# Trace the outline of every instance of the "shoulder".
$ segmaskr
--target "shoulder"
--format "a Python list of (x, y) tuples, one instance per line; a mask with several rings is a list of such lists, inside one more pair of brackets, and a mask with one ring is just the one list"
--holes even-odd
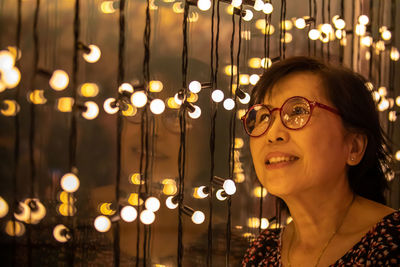
[(281, 229), (266, 229), (251, 243), (249, 248), (247, 249), (244, 257), (242, 263), (243, 266), (258, 266), (259, 263), (266, 258), (270, 258), (269, 262), (277, 260), (278, 254), (278, 249), (280, 241), (280, 235)]

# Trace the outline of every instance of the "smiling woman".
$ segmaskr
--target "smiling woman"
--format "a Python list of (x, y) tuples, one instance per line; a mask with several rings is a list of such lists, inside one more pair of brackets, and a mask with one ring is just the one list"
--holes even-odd
[(389, 148), (383, 134), (373, 100), (366, 86), (366, 80), (349, 70), (331, 66), (314, 59), (303, 57), (296, 57), (274, 64), (262, 77), (253, 90), (250, 108), (242, 119), (246, 131), (250, 137), (250, 148), (258, 179), (270, 193), (276, 196), (286, 214), (291, 216), (293, 221), (282, 228), (265, 230), (247, 251), (243, 261), (243, 266), (321, 266), (363, 265), (368, 262), (374, 266), (397, 266), (400, 262), (399, 240), (400, 226), (400, 212), (385, 206), (385, 191), (388, 185), (383, 169), (388, 168)]

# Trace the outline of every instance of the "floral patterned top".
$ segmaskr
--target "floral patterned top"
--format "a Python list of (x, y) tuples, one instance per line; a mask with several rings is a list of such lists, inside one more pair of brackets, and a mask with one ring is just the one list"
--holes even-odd
[[(385, 217), (371, 228), (361, 240), (357, 243), (342, 257), (329, 267), (348, 266), (400, 266), (400, 211), (395, 211)], [(261, 266), (282, 266), (280, 250), (281, 244), (281, 229), (267, 229), (255, 240), (247, 250), (242, 262), (242, 266), (250, 267)]]

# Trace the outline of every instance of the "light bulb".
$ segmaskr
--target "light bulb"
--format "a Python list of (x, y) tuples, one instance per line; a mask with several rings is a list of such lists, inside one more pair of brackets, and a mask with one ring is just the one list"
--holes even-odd
[(83, 56), (84, 60), (90, 63), (94, 63), (98, 61), (101, 55), (101, 52), (98, 46), (91, 44), (92, 45), (88, 45), (90, 52), (88, 53), (84, 53)]
[(65, 89), (68, 86), (69, 82), (69, 77), (67, 73), (65, 71), (61, 70), (55, 70), (52, 75), (49, 81), (50, 86), (55, 90), (57, 91), (61, 91)]
[(373, 84), (370, 82), (366, 82), (365, 85), (368, 89), (370, 91), (372, 91), (374, 88)]
[(72, 111), (72, 107), (74, 104), (74, 99), (71, 97), (62, 97), (58, 99), (57, 98), (56, 104), (56, 108), (61, 112), (70, 112)]
[(224, 71), (226, 75), (231, 76), (233, 75), (231, 74), (236, 75), (237, 73), (237, 66), (235, 65), (234, 64), (232, 68), (232, 65), (227, 65), (226, 67), (225, 65)]
[(233, 195), (236, 191), (236, 186), (233, 180), (229, 179), (226, 179), (223, 184), (223, 188), (225, 192), (229, 195)]
[(140, 173), (132, 173), (134, 174), (130, 175), (130, 177), (129, 181), (133, 184), (137, 185), (144, 184), (145, 182), (142, 178), (141, 180), (141, 176)]
[(241, 6), (242, 2), (242, 0), (232, 0), (231, 5), (234, 7), (239, 8)]
[(399, 106), (400, 108), (400, 96), (397, 96), (395, 101), (397, 106)]
[(131, 104), (128, 103), (126, 104), (127, 108), (126, 110), (122, 110), (122, 115), (125, 116), (132, 116), (136, 115), (137, 111), (137, 108)]
[(103, 105), (104, 110), (109, 114), (114, 114), (118, 112), (119, 108), (115, 105), (116, 101), (115, 98), (109, 98), (107, 99), (106, 99)]
[(389, 108), (389, 104), (390, 105), (388, 100), (384, 98), (383, 97), (378, 105), (378, 110), (382, 112), (383, 111), (387, 110)]
[(197, 5), (200, 10), (205, 11), (209, 10), (212, 4), (210, 0), (198, 0)]
[(173, 12), (179, 14), (184, 13), (184, 10), (182, 6), (182, 2), (175, 2), (173, 5)]
[(102, 2), (100, 7), (101, 11), (105, 14), (111, 14), (115, 12), (116, 10), (113, 4), (115, 2), (113, 1), (105, 1), (103, 2)]
[(272, 64), (272, 60), (269, 58), (265, 58), (261, 59), (261, 66), (264, 68), (269, 68)]
[(97, 117), (99, 113), (99, 109), (97, 104), (95, 102), (91, 101), (88, 101), (84, 103), (86, 109), (82, 114), (83, 117), (88, 120), (92, 120), (96, 118)]
[(255, 0), (254, 6), (253, 7), (256, 11), (260, 11), (264, 8), (264, 4), (263, 0)]
[(334, 21), (334, 24), (335, 28), (341, 30), (345, 28), (346, 24), (344, 20), (342, 19), (338, 19)]
[(197, 193), (197, 195), (201, 198), (206, 198), (209, 194), (203, 191), (206, 189), (206, 186), (201, 186), (196, 189)]
[(356, 31), (355, 29), (356, 35), (361, 36), (365, 35), (366, 31), (366, 26), (362, 24), (357, 24), (356, 27)]
[(395, 157), (397, 161), (400, 161), (400, 150), (399, 150), (395, 153)]
[(107, 232), (111, 227), (111, 222), (109, 218), (103, 215), (99, 215), (101, 216), (97, 216), (94, 222), (94, 226), (97, 231), (102, 232)]
[(244, 15), (243, 20), (248, 21), (250, 21), (253, 17), (253, 12), (251, 10), (247, 9), (245, 11), (245, 17)]
[(267, 229), (269, 225), (269, 221), (265, 218), (262, 218), (261, 221), (261, 229)]
[(189, 90), (194, 93), (199, 93), (201, 89), (201, 83), (197, 81), (193, 81), (189, 83)]
[(267, 190), (264, 188), (260, 186), (256, 186), (258, 187), (255, 187), (253, 191), (253, 195), (259, 198), (264, 197), (267, 195)]
[(383, 40), (378, 40), (380, 41), (377, 41), (375, 46), (377, 51), (384, 51), (385, 49), (385, 44)]
[(296, 19), (295, 23), (295, 27), (299, 29), (304, 29), (306, 27), (306, 23), (304, 19), (305, 18), (300, 18)]
[(0, 93), (6, 90), (7, 88), (5, 84), (3, 83), (1, 79), (0, 80)]
[(5, 232), (10, 236), (22, 236), (25, 232), (25, 227), (23, 223), (16, 221), (10, 220), (6, 223)]
[(163, 83), (161, 81), (155, 80), (153, 80), (149, 82), (149, 91), (152, 92), (161, 92), (163, 88)]
[[(235, 138), (235, 142), (234, 147), (235, 149), (239, 149), (243, 148), (244, 142), (242, 138)], [(235, 170), (234, 171), (236, 174), (236, 171), (237, 173), (236, 168), (240, 168), (241, 171), (242, 169), (240, 165), (236, 164), (235, 166)]]
[(331, 25), (326, 23), (327, 24), (323, 24), (321, 27), (321, 31), (327, 34), (330, 34), (333, 30), (332, 26)]
[(163, 185), (163, 188), (162, 192), (166, 195), (174, 195), (177, 191), (177, 187), (175, 183), (168, 183)]
[(30, 214), (27, 220), (25, 220), (25, 223), (36, 224), (40, 222), (45, 216), (46, 214), (46, 210), (45, 206), (41, 203), (39, 199), (35, 198), (31, 199), (32, 198), (28, 198), (24, 200), (24, 202), (27, 206), (28, 204)]
[(391, 60), (396, 61), (398, 61), (400, 57), (399, 50), (395, 47), (391, 47), (390, 56)]
[(75, 206), (72, 204), (63, 203), (58, 206), (58, 211), (60, 215), (65, 216), (71, 216), (75, 215), (77, 210)]
[(320, 32), (316, 29), (311, 29), (308, 34), (309, 38), (312, 40), (317, 40), (320, 36)]
[(142, 91), (138, 91), (134, 93), (133, 93), (131, 97), (131, 101), (134, 106), (140, 108), (146, 105), (147, 101), (147, 97), (145, 93)]
[(174, 109), (178, 109), (180, 106), (181, 105), (177, 103), (175, 99), (175, 97), (169, 97), (167, 101), (167, 104), (169, 108)]
[(107, 203), (107, 202), (105, 203), (101, 203), (98, 208), (101, 214), (111, 216), (109, 215), (114, 215), (116, 211), (111, 208), (112, 203)]
[(361, 40), (362, 45), (367, 46), (365, 47), (370, 47), (372, 45), (373, 41), (372, 37), (370, 36), (364, 36), (366, 37), (362, 37)]
[(223, 103), (224, 108), (227, 110), (231, 110), (235, 107), (235, 103), (233, 99), (229, 98), (227, 98)]
[(19, 104), (14, 100), (8, 100), (6, 99), (2, 101), (6, 106), (6, 108), (2, 108), (0, 111), (2, 115), (7, 116), (14, 116), (19, 112), (20, 108)]
[(7, 69), (3, 71), (2, 70), (2, 75), (1, 77), (2, 81), (7, 88), (12, 88), (16, 87), (19, 83), (21, 78), (21, 74), (18, 68), (16, 67), (12, 67), (11, 69)]
[(159, 99), (155, 99), (151, 101), (150, 105), (150, 109), (152, 113), (157, 115), (163, 113), (165, 109), (165, 104), (163, 100)]
[(155, 214), (152, 211), (148, 210), (143, 210), (140, 215), (140, 219), (142, 223), (148, 225), (154, 222), (155, 218)]
[(250, 84), (254, 85), (257, 84), (258, 80), (259, 82), (260, 76), (256, 74), (252, 74), (249, 78)]
[(372, 94), (372, 96), (375, 102), (378, 102), (380, 99), (380, 95), (377, 91), (373, 91)]
[(367, 25), (369, 23), (369, 19), (368, 16), (364, 15), (360, 15), (358, 19), (358, 22), (363, 25)]
[(379, 95), (383, 97), (387, 95), (387, 88), (383, 86), (382, 86), (378, 88), (378, 91)]
[(119, 93), (123, 93), (125, 91), (131, 93), (135, 92), (134, 91), (134, 89), (132, 85), (128, 83), (122, 83), (119, 87), (118, 89)]
[(224, 97), (224, 93), (221, 90), (217, 89), (213, 91), (211, 96), (213, 101), (217, 103), (221, 102), (222, 101)]
[(287, 32), (285, 32), (284, 36), (281, 40), (281, 42), (290, 43), (293, 39), (293, 37), (291, 33)]
[(240, 74), (239, 77), (239, 83), (242, 85), (248, 85), (250, 83), (249, 80), (249, 75), (247, 74)]
[(45, 104), (47, 101), (47, 100), (44, 96), (44, 90), (34, 90), (28, 94), (28, 101), (32, 103), (37, 105), (41, 104)]
[(172, 198), (173, 200), (174, 196), (169, 196), (168, 198), (167, 196), (166, 203), (167, 208), (172, 209), (176, 209), (174, 208), (178, 207), (178, 203), (173, 203)]
[(145, 202), (145, 206), (147, 210), (154, 212), (158, 211), (160, 207), (160, 201), (155, 197), (149, 197)]
[(381, 33), (382, 39), (387, 41), (390, 40), (392, 35), (390, 31), (388, 30), (386, 30)]
[(3, 71), (12, 69), (15, 64), (15, 58), (11, 52), (6, 50), (1, 50), (0, 53), (0, 70)]
[(282, 29), (285, 29), (287, 31), (292, 29), (293, 27), (293, 23), (289, 20), (284, 20), (282, 23), (281, 21)]
[(205, 218), (205, 216), (203, 212), (199, 211), (195, 211), (191, 217), (192, 221), (196, 224), (200, 224), (204, 222)]
[(8, 203), (0, 196), (0, 218), (2, 218), (8, 213), (9, 209)]
[(143, 200), (141, 199), (137, 193), (132, 193), (130, 195), (129, 194), (128, 203), (134, 206), (138, 206), (143, 204)]
[(224, 191), (223, 189), (218, 189), (220, 190), (217, 190), (216, 194), (216, 198), (221, 201), (224, 201), (227, 197), (222, 195)]
[(71, 237), (69, 233), (69, 229), (64, 225), (63, 224), (59, 224), (55, 226), (53, 230), (53, 236), (58, 242), (63, 243), (67, 242)]
[(273, 11), (273, 7), (271, 3), (267, 2), (266, 4), (265, 2), (263, 9), (263, 13), (267, 14), (271, 14)]
[(99, 88), (97, 84), (95, 83), (85, 83), (80, 86), (80, 90), (79, 92), (81, 96), (86, 97), (93, 97), (97, 96), (99, 92)]
[(250, 228), (259, 228), (260, 224), (260, 222), (259, 218), (255, 217), (252, 217), (248, 218), (247, 222), (247, 226)]
[(19, 202), (18, 205), (18, 212), (14, 212), (14, 216), (17, 220), (22, 221), (27, 221), (29, 219), (30, 213), (30, 208), (27, 204), (23, 202)]
[(126, 222), (130, 222), (134, 221), (137, 217), (137, 213), (136, 209), (132, 206), (129, 205), (122, 208), (120, 214), (122, 219)]
[(189, 95), (186, 100), (188, 101), (186, 102), (195, 103), (198, 99), (198, 95), (195, 93), (189, 92)]
[(252, 68), (256, 69), (261, 67), (261, 59), (256, 57), (252, 58), (251, 57), (248, 61), (248, 65), (251, 69)]
[(393, 122), (397, 120), (397, 118), (396, 111), (391, 111), (388, 113), (388, 117), (389, 121)]
[(196, 106), (198, 105), (193, 105), (193, 106), (195, 110), (192, 112), (188, 112), (188, 114), (192, 119), (196, 119), (200, 117), (201, 113), (201, 111), (200, 107)]
[(264, 19), (258, 19), (257, 21), (256, 19), (255, 25), (257, 29), (261, 30), (265, 28), (266, 26), (266, 20)]
[(78, 190), (79, 186), (80, 186), (80, 182), (78, 178), (75, 174), (71, 173), (66, 173), (61, 179), (60, 183), (63, 190), (67, 192), (72, 193)]

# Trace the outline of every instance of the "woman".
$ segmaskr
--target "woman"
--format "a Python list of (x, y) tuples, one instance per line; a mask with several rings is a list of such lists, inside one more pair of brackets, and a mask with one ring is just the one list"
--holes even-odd
[(388, 154), (374, 103), (362, 77), (349, 70), (330, 66), (314, 59), (303, 57), (297, 57), (274, 64), (263, 76), (253, 90), (251, 107), (243, 118), (246, 132), (250, 135), (250, 148), (258, 179), (269, 192), (285, 202), (293, 221), (282, 229), (267, 229), (256, 239), (248, 250), (242, 262), (244, 266), (399, 266), (400, 212), (385, 205), (384, 191), (388, 188), (383, 169), (387, 167)]

